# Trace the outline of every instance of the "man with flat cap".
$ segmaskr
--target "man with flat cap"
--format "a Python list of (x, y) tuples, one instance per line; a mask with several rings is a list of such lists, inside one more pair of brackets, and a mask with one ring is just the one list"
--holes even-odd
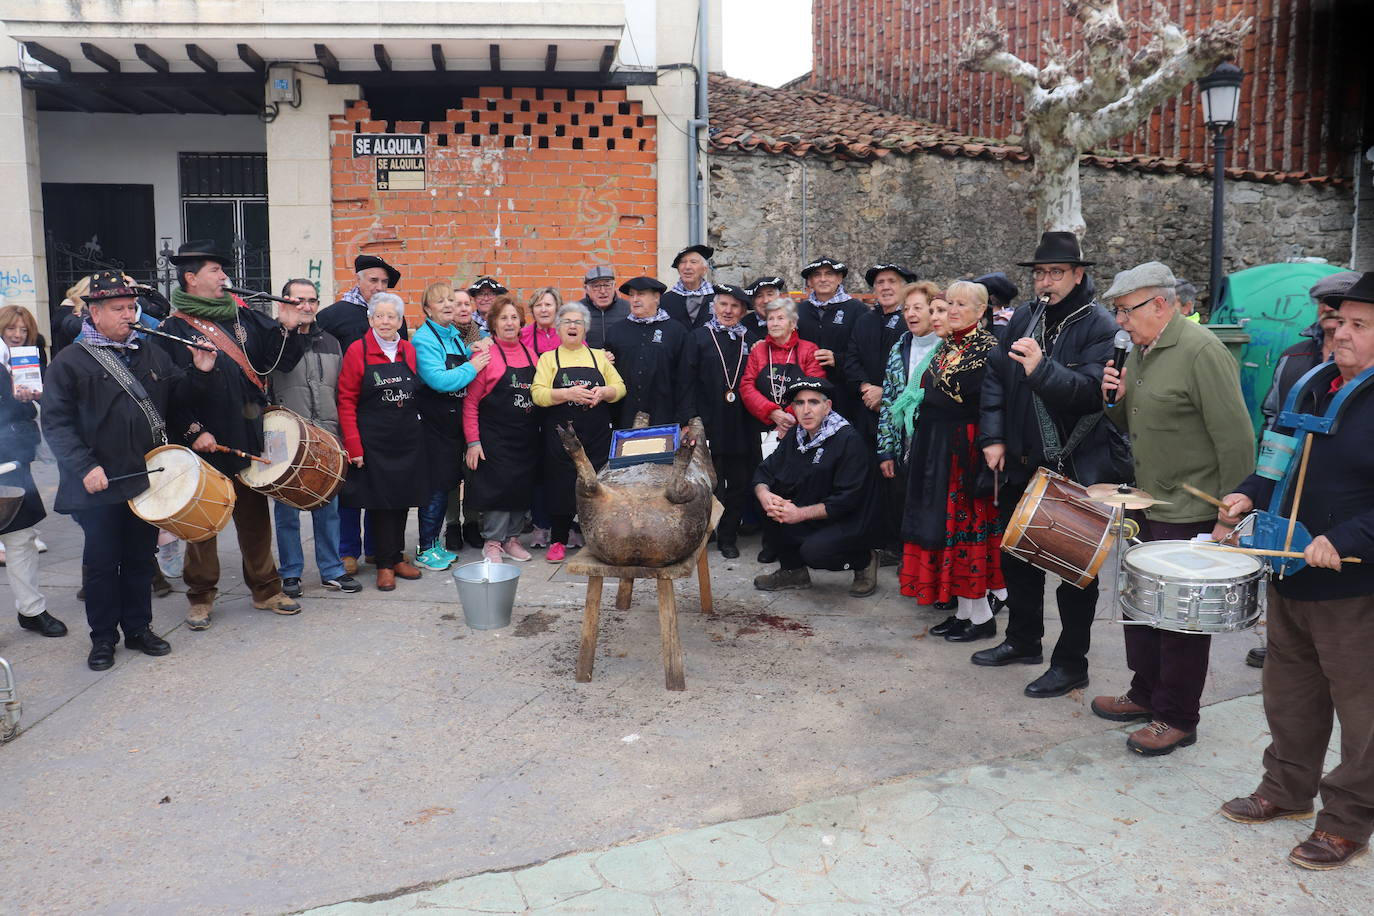
[(789, 384), (783, 399), (797, 418), (796, 428), (781, 437), (777, 448), (761, 463), (754, 477), (754, 492), (765, 514), (763, 538), (766, 547), (777, 553), (780, 569), (755, 577), (754, 588), (766, 591), (811, 588), (809, 568), (855, 571), (849, 595), (863, 598), (875, 592), (879, 557), (871, 548), (870, 528), (875, 511), (876, 456), (846, 419), (834, 411), (831, 396), (833, 387), (827, 380), (807, 377)]
[(497, 297), (508, 294), (509, 290), (491, 276), (481, 276), (474, 281), (467, 291), (473, 300), (474, 306), (473, 321), (484, 331), (489, 332), (487, 317)]
[[(1374, 273), (1366, 273), (1350, 289), (1324, 299), (1335, 311), (1332, 361), (1318, 365), (1295, 390), (1291, 412), (1281, 411), (1274, 433), (1296, 435), (1295, 418), (1304, 415), (1330, 418), (1329, 432), (1312, 434), (1305, 475), (1301, 474), (1303, 446), (1298, 445), (1281, 482), (1255, 473), (1222, 500), (1227, 507), (1219, 520), (1233, 524), (1256, 507), (1269, 507), (1277, 485), (1284, 486), (1279, 515), (1294, 513), (1313, 539), (1302, 552), (1306, 566), (1281, 577), (1271, 576), (1267, 588), (1268, 655), (1263, 670), (1263, 701), (1271, 742), (1263, 754), (1263, 778), (1252, 794), (1225, 802), (1220, 812), (1231, 821), (1247, 824), (1312, 817), (1314, 795), (1322, 801), (1311, 835), (1289, 852), (1288, 861), (1305, 869), (1328, 870), (1344, 866), (1366, 852), (1374, 820), (1374, 680), (1370, 676), (1369, 647), (1374, 644), (1374, 400)], [(1340, 724), (1339, 762), (1328, 770), (1326, 766), (1335, 722)]]
[[(199, 417), (221, 446), (261, 457), (265, 452), (262, 412), (268, 406), (267, 379), (273, 371), (292, 371), (305, 353), (307, 339), (297, 332), (301, 317), (296, 309), (282, 310), (280, 322), (246, 307), (224, 290), (228, 280), (223, 267), (232, 261), (227, 254), (217, 251), (213, 240), (184, 244), (172, 259), (180, 285), (171, 293), (172, 314), (159, 329), (186, 339), (204, 338), (218, 350), (209, 381), (211, 400)], [(284, 615), (299, 614), (301, 606), (283, 592), (283, 585), (272, 551), (271, 511), (268, 497), (242, 483), (236, 475), (250, 464), (249, 460), (232, 453), (214, 453), (204, 459), (232, 480), (235, 493), (233, 516), (245, 584), (250, 588), (253, 607)], [(208, 629), (220, 575), (216, 536), (187, 546), (183, 571), (190, 606), (185, 620), (190, 630)], [(183, 371), (191, 364), (191, 354), (185, 346), (159, 337), (157, 342)]]
[[(1178, 308), (1177, 280), (1168, 266), (1154, 260), (1117, 274), (1103, 298), (1135, 345), (1120, 367), (1105, 368), (1102, 389), (1108, 419), (1130, 438), (1137, 485), (1164, 503), (1146, 508), (1141, 540), (1189, 540), (1204, 533), (1218, 539), (1231, 532), (1218, 526), (1213, 506), (1184, 489), (1187, 484), (1211, 495), (1231, 492), (1254, 468), (1255, 445), (1252, 424), (1240, 389), (1238, 365), (1216, 335), (1185, 317)], [(1201, 696), (1208, 670), (1210, 637), (1135, 624), (1123, 627), (1127, 663), (1134, 674), (1129, 691), (1119, 696), (1099, 696), (1090, 703), (1093, 713), (1111, 721), (1148, 723), (1128, 737), (1127, 748), (1145, 756), (1160, 756), (1196, 742)]]
[(677, 253), (671, 265), (679, 272), (679, 280), (662, 297), (662, 306), (671, 318), (684, 325), (689, 331), (702, 326), (712, 317), (711, 304), (714, 288), (707, 278), (710, 268), (709, 261), (714, 255), (714, 249), (709, 246), (699, 244), (690, 246)]
[(850, 269), (845, 263), (829, 257), (820, 257), (803, 266), (801, 274), (809, 294), (797, 307), (797, 331), (800, 337), (818, 346), (816, 357), (834, 388), (833, 396), (835, 409), (847, 418), (858, 417), (863, 407), (845, 369), (845, 359), (853, 329), (859, 317), (867, 311), (863, 303), (846, 293), (843, 282)]
[[(316, 324), (338, 340), (345, 353), (351, 344), (362, 338), (370, 329), (367, 316), (368, 301), (377, 293), (394, 288), (401, 280), (401, 272), (378, 256), (359, 253), (353, 263), (357, 283), (342, 298), (319, 312), (316, 317)], [(404, 323), (400, 329), (402, 340), (409, 337)]]
[(917, 274), (904, 266), (893, 263), (879, 263), (866, 270), (865, 279), (875, 295), (877, 307), (871, 310), (863, 310), (855, 320), (845, 357), (845, 372), (861, 405), (849, 419), (862, 436), (876, 451), (878, 415), (881, 405), (883, 383), (888, 357), (892, 348), (906, 329), (902, 316), (901, 292), (906, 285), (917, 281)]
[(756, 339), (762, 339), (767, 336), (766, 310), (767, 305), (787, 292), (787, 286), (784, 278), (777, 275), (766, 275), (757, 278), (751, 283), (744, 287), (744, 291), (752, 298), (753, 307), (744, 317), (741, 322)]
[(604, 349), (607, 329), (630, 314), (630, 304), (628, 300), (616, 294), (615, 275), (611, 265), (599, 264), (589, 268), (584, 275), (585, 296), (580, 301), (589, 311), (591, 319), (586, 329), (585, 340), (587, 346)]
[(659, 303), (666, 287), (653, 277), (641, 276), (624, 282), (619, 289), (630, 300), (631, 314), (609, 328), (605, 349), (614, 356), (616, 368), (626, 386), (626, 395), (614, 405), (616, 428), (630, 428), (639, 412), (648, 413), (651, 426), (673, 424), (686, 427), (693, 416), (693, 387), (682, 374), (683, 361), (689, 332), (684, 325), (671, 319)]
[[(1094, 297), (1094, 286), (1076, 236), (1070, 232), (1044, 232), (1032, 258), (1020, 265), (1030, 267), (1038, 302), (1017, 309), (987, 364), (980, 407), (979, 438), (987, 465), (1000, 477), (999, 509), (1005, 527), (1037, 469), (1043, 467), (1084, 485), (1103, 482), (1126, 483), (1131, 475), (1128, 446), (1102, 414), (1101, 371), (1112, 353), (1117, 324)], [(1087, 685), (1090, 630), (1096, 611), (1099, 584), (1095, 578), (1084, 589), (1063, 581), (1055, 592), (1062, 628), (1048, 669), (1024, 689), (1031, 698), (1059, 697)], [(1003, 644), (972, 655), (974, 665), (1042, 664), (1045, 572), (1003, 551), (1001, 561), (1008, 594), (1009, 617)]]

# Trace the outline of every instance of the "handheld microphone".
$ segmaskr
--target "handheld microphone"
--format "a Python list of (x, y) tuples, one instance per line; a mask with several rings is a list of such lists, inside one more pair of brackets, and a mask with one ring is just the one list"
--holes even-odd
[[(1120, 373), (1127, 355), (1131, 340), (1129, 332), (1123, 329), (1117, 332), (1114, 339), (1113, 367)], [(1107, 394), (1106, 406), (1111, 407), (1115, 405), (1120, 389), (1113, 389)]]

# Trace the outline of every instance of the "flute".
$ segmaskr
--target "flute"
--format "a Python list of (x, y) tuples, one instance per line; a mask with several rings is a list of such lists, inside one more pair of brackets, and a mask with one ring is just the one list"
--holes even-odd
[(242, 297), (246, 299), (264, 299), (280, 303), (296, 305), (296, 300), (275, 296), (265, 292), (249, 290), (231, 286), (225, 286), (225, 291)]
[(154, 335), (170, 339), (207, 352), (218, 353), (218, 349), (211, 345), (180, 337), (161, 330), (149, 327), (136, 322), (129, 322), (129, 326), (138, 332)]

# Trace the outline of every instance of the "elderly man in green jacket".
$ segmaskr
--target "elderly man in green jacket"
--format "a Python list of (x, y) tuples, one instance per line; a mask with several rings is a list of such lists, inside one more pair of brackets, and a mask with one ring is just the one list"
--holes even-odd
[[(1211, 494), (1227, 494), (1254, 469), (1254, 435), (1239, 385), (1237, 364), (1217, 337), (1179, 312), (1175, 276), (1165, 264), (1152, 261), (1119, 273), (1103, 298), (1134, 346), (1121, 368), (1108, 363), (1102, 386), (1108, 418), (1130, 437), (1138, 485), (1165, 503), (1148, 508), (1142, 534), (1145, 540), (1187, 540), (1199, 534), (1223, 535), (1213, 507), (1182, 488), (1186, 483)], [(1148, 720), (1148, 724), (1128, 737), (1128, 748), (1145, 756), (1158, 756), (1195, 743), (1211, 637), (1142, 626), (1124, 627), (1127, 661), (1134, 675), (1129, 692), (1119, 697), (1101, 696), (1092, 701), (1093, 713), (1114, 721)]]

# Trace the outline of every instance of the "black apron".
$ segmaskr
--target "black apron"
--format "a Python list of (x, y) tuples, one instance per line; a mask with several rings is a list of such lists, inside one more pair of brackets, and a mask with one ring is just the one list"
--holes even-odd
[[(432, 389), (421, 380), (416, 389), (416, 400), (422, 423), (427, 462), (430, 492), (447, 491), (457, 486), (461, 478), (462, 464), (465, 447), (462, 420), (462, 409), (467, 393), (466, 387), (455, 392), (442, 392)], [(469, 360), (469, 354), (449, 352), (444, 341), (433, 328), (428, 319), (416, 334), (426, 331), (434, 335), (445, 353), (445, 370), (458, 368)]]
[(425, 451), (416, 447), (423, 435), (420, 415), (415, 403), (415, 393), (420, 384), (416, 375), (404, 360), (378, 364), (368, 364), (368, 349), (377, 345), (370, 330), (362, 339), (363, 375), (358, 396), (357, 423), (364, 452), (364, 467), (350, 465), (340, 498), (341, 504), (349, 507), (375, 509), (401, 509), (426, 505), (429, 496)]
[[(609, 405), (604, 401), (589, 409), (571, 402), (554, 405), (547, 410), (544, 421), (544, 477), (546, 485), (546, 509), (550, 515), (573, 515), (576, 511), (575, 488), (576, 470), (557, 433), (557, 426), (571, 423), (592, 466), (598, 470), (608, 461), (611, 439), (611, 417)], [(599, 387), (608, 384), (597, 367), (562, 367), (558, 350), (554, 350), (556, 371), (552, 388)]]
[[(787, 386), (806, 376), (797, 362), (773, 362), (764, 364), (756, 377), (755, 385), (758, 391), (769, 401), (781, 405)], [(762, 346), (770, 346), (765, 342)]]
[(540, 454), (539, 444), (540, 428), (535, 416), (531, 390), (536, 368), (536, 357), (521, 343), (530, 363), (529, 367), (511, 368), (499, 343), (492, 343), (493, 355), (499, 354), (506, 368), (492, 388), (478, 404), (478, 429), (484, 458), (472, 473), (472, 507), (478, 510), (511, 509), (527, 509), (530, 505)]

